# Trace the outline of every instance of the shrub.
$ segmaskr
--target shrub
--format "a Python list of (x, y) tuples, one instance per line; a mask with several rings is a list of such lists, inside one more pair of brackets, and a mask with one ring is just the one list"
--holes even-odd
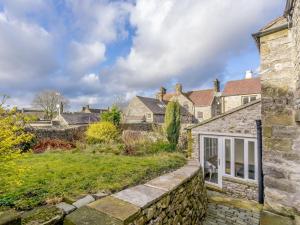
[(178, 143), (178, 141), (180, 133), (180, 106), (178, 102), (171, 102), (173, 101), (169, 102), (166, 109), (165, 118), (164, 127), (166, 134), (167, 138), (169, 142), (172, 146), (173, 150), (175, 150)]
[(108, 111), (101, 114), (101, 121), (111, 122), (112, 123), (116, 126), (119, 126), (121, 118), (121, 112), (117, 106), (112, 106), (112, 108)]
[(37, 145), (34, 146), (33, 151), (35, 153), (42, 153), (46, 151), (47, 150), (55, 149), (68, 150), (75, 148), (77, 146), (73, 143), (57, 139), (45, 139), (40, 141), (39, 141)]
[(119, 133), (116, 127), (113, 123), (109, 122), (98, 122), (100, 123), (95, 123), (90, 125), (86, 133), (87, 141), (87, 142), (91, 144), (102, 143), (109, 143), (114, 141), (117, 140)]
[(124, 153), (124, 154), (131, 155), (135, 155), (138, 150), (138, 145), (140, 145), (146, 141), (144, 137), (141, 133), (142, 132), (134, 131), (126, 130), (128, 131), (124, 131), (122, 135), (122, 140), (125, 146)]
[(162, 140), (158, 140), (154, 142), (145, 142), (141, 144), (139, 144), (135, 147), (139, 150), (137, 152), (136, 150), (136, 155), (141, 155), (156, 154), (162, 152), (171, 152), (174, 150), (173, 145), (166, 141)]

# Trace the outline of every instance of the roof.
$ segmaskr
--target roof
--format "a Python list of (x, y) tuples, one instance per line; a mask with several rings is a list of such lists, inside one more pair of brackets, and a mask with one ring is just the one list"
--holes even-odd
[[(206, 90), (202, 90), (192, 91), (184, 93), (181, 93), (184, 95), (190, 100), (193, 102), (195, 106), (201, 107), (205, 106), (209, 106), (212, 104), (215, 94), (214, 90), (212, 89), (208, 89)], [(168, 93), (163, 96), (163, 100), (166, 101), (170, 101), (170, 99), (174, 96), (176, 96), (176, 93)]]
[(262, 32), (278, 27), (279, 27), (286, 24), (287, 22), (286, 18), (283, 16), (281, 16), (273, 20), (266, 25), (258, 31)]
[(161, 101), (157, 99), (153, 98), (139, 96), (135, 96), (142, 101), (147, 108), (155, 114), (165, 114), (166, 102), (167, 101)]
[(186, 96), (193, 102), (195, 106), (201, 107), (206, 106), (210, 106), (213, 102), (213, 101), (215, 94), (214, 89), (210, 89), (206, 90), (203, 90), (193, 91), (186, 93)]
[(89, 108), (88, 110), (92, 113), (97, 113), (98, 114), (108, 111), (107, 109), (103, 109)]
[(23, 112), (41, 112), (41, 113), (45, 111), (43, 109), (29, 108), (24, 108), (20, 110)]
[[(157, 99), (153, 98), (138, 96), (136, 96), (137, 98), (141, 100), (144, 104), (153, 114), (157, 114), (164, 115), (165, 113), (166, 107), (168, 102), (166, 101), (161, 101)], [(190, 114), (185, 108), (181, 107), (181, 115), (190, 115)]]
[(226, 84), (222, 95), (224, 96), (243, 95), (252, 94), (256, 94), (261, 93), (261, 82), (259, 77), (255, 78), (247, 79), (240, 80), (230, 81), (229, 80)]
[(86, 124), (95, 123), (93, 122), (97, 122), (101, 119), (99, 119), (99, 115), (94, 113), (64, 113), (60, 115), (68, 124), (69, 125)]
[(249, 107), (256, 104), (261, 103), (261, 99), (260, 99), (253, 101), (247, 104), (237, 107), (222, 114), (211, 118), (203, 121), (202, 122), (195, 125), (193, 125), (184, 129), (189, 130), (190, 130), (194, 128), (198, 127), (211, 122), (224, 117), (226, 116), (234, 113)]

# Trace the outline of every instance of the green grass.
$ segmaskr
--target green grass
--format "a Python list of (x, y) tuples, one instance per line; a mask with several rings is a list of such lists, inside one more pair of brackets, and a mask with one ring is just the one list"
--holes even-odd
[[(8, 171), (0, 170), (0, 206), (7, 206), (14, 207), (18, 209), (30, 209), (36, 206), (45, 204), (46, 200), (65, 197), (70, 198), (74, 198), (87, 193), (96, 193), (99, 191), (116, 191), (128, 186), (143, 182), (146, 180), (168, 171), (172, 170), (181, 166), (185, 163), (184, 157), (178, 153), (161, 153), (156, 155), (137, 157), (111, 155), (74, 152), (51, 152), (53, 153), (33, 154), (29, 154), (15, 162), (16, 166)], [(18, 168), (26, 168), (25, 172), (21, 172), (19, 176), (15, 175)]]

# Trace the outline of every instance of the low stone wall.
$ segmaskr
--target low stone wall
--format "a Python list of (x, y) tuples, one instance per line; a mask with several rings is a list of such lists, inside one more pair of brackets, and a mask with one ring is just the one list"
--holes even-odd
[(237, 198), (252, 200), (257, 201), (258, 199), (258, 188), (257, 183), (240, 180), (228, 177), (223, 177), (222, 186), (223, 189), (226, 194), (231, 196)]
[(87, 128), (87, 126), (77, 126), (64, 128), (60, 127), (56, 127), (52, 126), (53, 127), (30, 127), (26, 128), (26, 130), (32, 133), (36, 136), (37, 140), (37, 141), (45, 139), (58, 139), (68, 141), (74, 141), (79, 140), (84, 137), (83, 136)]
[(207, 197), (201, 170), (197, 162), (189, 162), (186, 166), (174, 172), (162, 176), (150, 181), (145, 184), (126, 189), (122, 191), (89, 204), (68, 215), (65, 219), (64, 224), (69, 225), (90, 224), (88, 225), (99, 224), (125, 225), (170, 224), (198, 225), (202, 223), (206, 214), (207, 208)]
[(204, 225), (231, 225), (235, 224), (242, 225), (260, 225), (260, 215), (262, 208), (262, 206), (254, 202), (246, 201), (239, 199), (235, 199), (222, 196), (214, 196), (209, 198), (207, 216), (204, 222)]
[(143, 131), (150, 132), (154, 130), (152, 129), (156, 126), (160, 126), (159, 125), (151, 123), (122, 123), (121, 125), (120, 123), (120, 128), (123, 130), (139, 131)]

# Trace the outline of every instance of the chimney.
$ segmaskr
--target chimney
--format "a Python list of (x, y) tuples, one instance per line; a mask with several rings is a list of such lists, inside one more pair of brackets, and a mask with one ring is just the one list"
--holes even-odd
[(252, 70), (247, 70), (245, 74), (245, 79), (251, 79), (253, 77), (253, 73)]
[(177, 95), (181, 94), (182, 92), (182, 84), (178, 83), (177, 85), (176, 83), (175, 90)]
[(220, 92), (220, 81), (217, 79), (215, 79), (213, 83), (214, 83), (214, 91), (217, 92), (215, 93)]
[(160, 90), (156, 95), (156, 99), (160, 100), (161, 102), (163, 99), (163, 97), (166, 93), (166, 88), (162, 87), (161, 86)]
[(61, 115), (64, 111), (64, 106), (62, 102), (60, 102), (60, 108), (59, 106), (60, 113)]

